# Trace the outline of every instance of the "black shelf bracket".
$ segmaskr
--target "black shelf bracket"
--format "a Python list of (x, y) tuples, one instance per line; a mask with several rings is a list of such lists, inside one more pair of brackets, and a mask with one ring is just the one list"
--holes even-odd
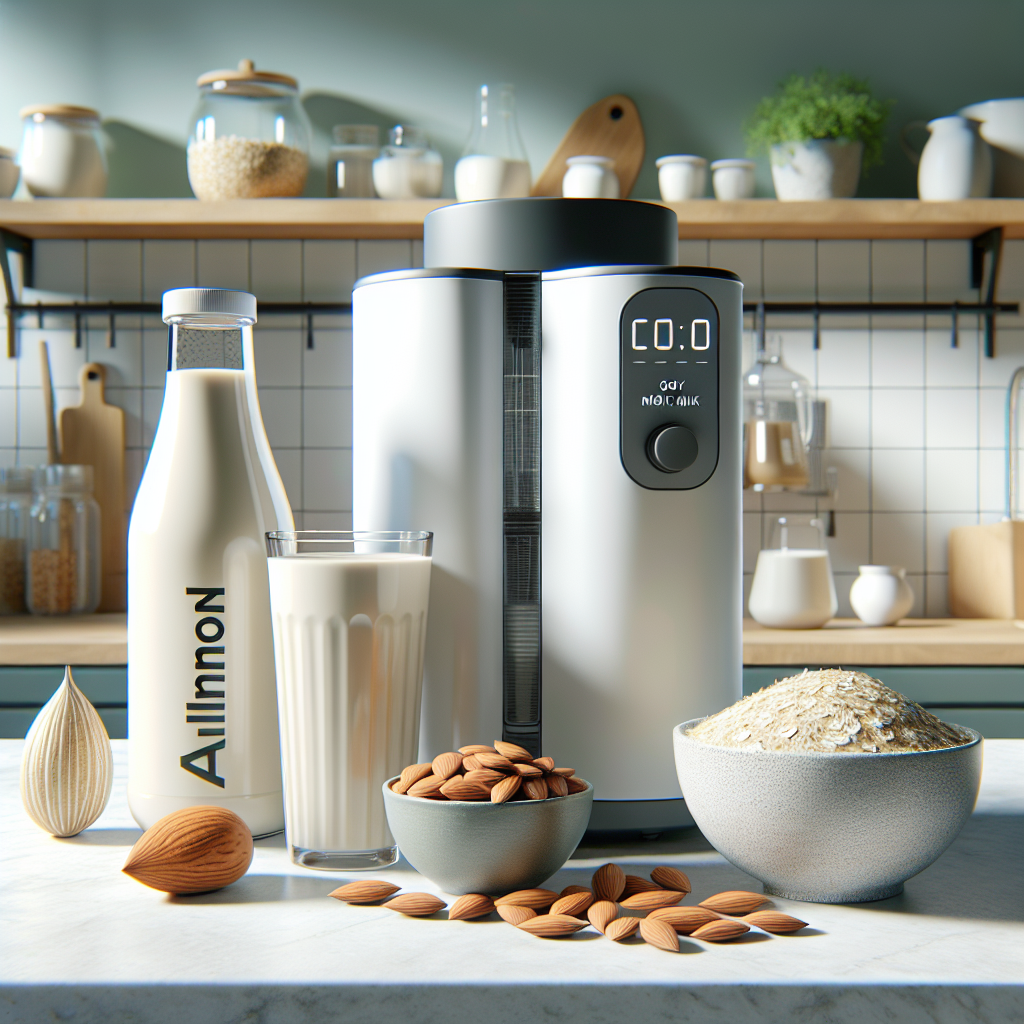
[(4, 228), (0, 228), (0, 244), (3, 250), (0, 254), (0, 264), (6, 300), (7, 314), (7, 346), (9, 359), (17, 356), (16, 318), (11, 314), (11, 305), (17, 302), (18, 297), (16, 293), (10, 268), (10, 253), (14, 252), (22, 255), (22, 282), (24, 286), (32, 287), (34, 279), (34, 256), (32, 240)]
[(993, 358), (995, 353), (995, 315), (998, 310), (994, 310), (1003, 248), (1004, 231), (1002, 227), (995, 227), (972, 239), (971, 286), (978, 289), (984, 305), (991, 308), (982, 314), (984, 319), (984, 349), (986, 357)]

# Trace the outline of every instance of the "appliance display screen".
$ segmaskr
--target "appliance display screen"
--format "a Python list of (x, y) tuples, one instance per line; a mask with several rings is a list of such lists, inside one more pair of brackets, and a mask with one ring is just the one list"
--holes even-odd
[(650, 489), (692, 489), (709, 480), (718, 462), (719, 321), (717, 308), (706, 294), (691, 288), (650, 288), (633, 295), (622, 310), (620, 325), (620, 451), (624, 469), (635, 482)]

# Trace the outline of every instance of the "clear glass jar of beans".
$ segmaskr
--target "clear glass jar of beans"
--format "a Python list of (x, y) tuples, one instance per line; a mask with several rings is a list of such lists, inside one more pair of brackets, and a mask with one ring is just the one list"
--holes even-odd
[(13, 615), (26, 613), (25, 594), (25, 584), (30, 517), (33, 491), (33, 469), (26, 467), (0, 468), (0, 615)]
[(289, 76), (255, 69), (252, 60), (242, 60), (237, 69), (210, 71), (197, 79), (201, 98), (193, 115), (187, 154), (188, 175), (193, 192), (200, 200), (301, 196), (308, 174), (311, 125), (299, 99), (297, 80)]
[(35, 477), (35, 499), (32, 506), (29, 530), (27, 605), (30, 612), (39, 615), (54, 615), (88, 613), (95, 611), (99, 603), (101, 583), (101, 554), (100, 509), (93, 496), (93, 470), (91, 466), (75, 465), (47, 465), (38, 468)]

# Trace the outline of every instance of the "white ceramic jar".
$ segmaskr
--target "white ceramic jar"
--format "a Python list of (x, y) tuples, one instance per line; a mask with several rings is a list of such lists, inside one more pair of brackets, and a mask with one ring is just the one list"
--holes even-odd
[(770, 151), (771, 172), (777, 199), (784, 201), (806, 201), (836, 198), (850, 198), (855, 195), (860, 175), (863, 153), (863, 143), (837, 139), (813, 139), (801, 142), (792, 142), (773, 145)]
[(992, 156), (990, 147), (980, 135), (981, 122), (956, 115), (934, 119), (926, 124), (931, 134), (922, 152), (918, 168), (918, 190), (920, 200), (947, 201), (990, 196), (992, 187)]
[(657, 159), (659, 187), (662, 200), (666, 202), (676, 202), (704, 198), (707, 184), (707, 159), (693, 155), (667, 155)]
[(906, 579), (906, 570), (902, 566), (860, 565), (858, 577), (851, 586), (850, 602), (854, 612), (866, 625), (883, 626), (893, 625), (909, 612), (914, 603), (914, 593)]
[(425, 132), (412, 126), (397, 125), (389, 132), (389, 144), (384, 147), (372, 166), (373, 184), (378, 196), (385, 199), (408, 199), (420, 197), (432, 198), (440, 196), (443, 183), (443, 160), (439, 153), (431, 147)]
[(603, 198), (616, 199), (620, 197), (620, 188), (619, 181), (614, 169), (614, 159), (606, 157), (591, 155), (579, 155), (567, 159), (568, 168), (562, 180), (562, 196), (568, 198)]
[(20, 113), (23, 123), (23, 134), (19, 158), (22, 176), (29, 192), (36, 197), (102, 197), (106, 191), (107, 169), (98, 112), (90, 108), (67, 105), (42, 105), (23, 108)]
[(735, 200), (752, 198), (755, 190), (755, 161), (744, 159), (724, 159), (716, 161), (711, 164), (713, 190), (716, 198), (720, 200)]

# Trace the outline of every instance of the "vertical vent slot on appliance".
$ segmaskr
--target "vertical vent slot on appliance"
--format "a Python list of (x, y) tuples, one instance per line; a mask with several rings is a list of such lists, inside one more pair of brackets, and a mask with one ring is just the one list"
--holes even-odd
[(540, 754), (540, 647), (541, 643), (540, 576), (540, 274), (507, 273), (504, 278), (503, 423), (503, 737)]

